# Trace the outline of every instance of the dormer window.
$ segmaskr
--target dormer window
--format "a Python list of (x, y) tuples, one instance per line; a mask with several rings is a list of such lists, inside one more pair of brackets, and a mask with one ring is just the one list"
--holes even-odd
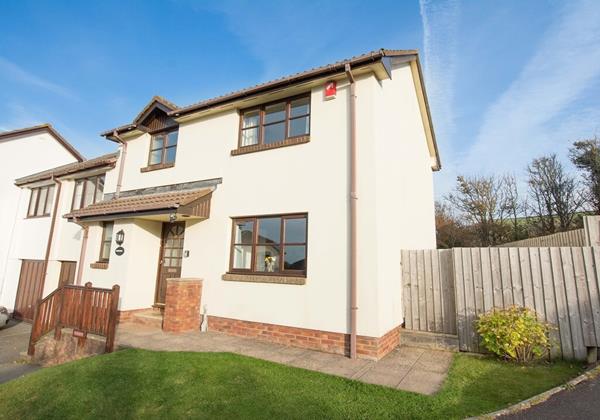
[(157, 165), (173, 165), (175, 161), (178, 139), (178, 130), (173, 130), (171, 131), (154, 134), (151, 139), (150, 149), (149, 153), (148, 166), (151, 167)]

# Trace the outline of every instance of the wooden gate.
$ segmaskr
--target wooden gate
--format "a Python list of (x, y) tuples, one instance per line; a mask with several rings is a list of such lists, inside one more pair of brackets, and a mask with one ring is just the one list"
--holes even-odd
[(35, 307), (38, 301), (42, 296), (44, 283), (45, 265), (43, 260), (22, 260), (19, 282), (15, 304), (14, 313), (15, 318), (26, 321), (32, 321), (34, 316)]

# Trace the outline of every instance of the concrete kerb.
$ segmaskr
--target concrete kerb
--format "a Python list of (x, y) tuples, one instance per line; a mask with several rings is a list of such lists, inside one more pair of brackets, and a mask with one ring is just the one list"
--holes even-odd
[(469, 418), (466, 420), (472, 420), (477, 419), (481, 420), (488, 419), (493, 419), (505, 415), (512, 414), (524, 410), (548, 400), (552, 396), (562, 391), (570, 389), (583, 382), (596, 377), (600, 375), (600, 365), (597, 365), (575, 378), (563, 384), (525, 400), (511, 406), (491, 413)]

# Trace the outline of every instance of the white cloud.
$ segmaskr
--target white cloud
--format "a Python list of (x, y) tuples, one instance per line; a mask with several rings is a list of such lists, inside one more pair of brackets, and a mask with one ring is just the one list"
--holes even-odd
[(0, 57), (0, 75), (4, 74), (7, 78), (20, 83), (39, 88), (70, 99), (75, 99), (75, 96), (69, 89), (44, 79), (24, 69), (11, 61), (7, 60), (6, 58)]
[(586, 94), (588, 89), (600, 75), (600, 4), (593, 0), (583, 0), (566, 4), (558, 19), (548, 29), (535, 53), (512, 83), (486, 111), (476, 141), (457, 164), (464, 170), (481, 172), (520, 171), (532, 158), (545, 153), (563, 153), (573, 140), (593, 134), (598, 129), (600, 109), (592, 108), (581, 110), (573, 105)]
[(423, 28), (424, 60), (424, 76), (436, 131), (437, 137), (444, 140), (440, 144), (442, 157), (451, 155), (452, 145), (448, 143), (455, 129), (454, 112), (453, 114), (454, 103), (456, 74), (458, 61), (458, 29), (460, 21), (460, 6), (458, 0), (437, 1), (419, 0)]

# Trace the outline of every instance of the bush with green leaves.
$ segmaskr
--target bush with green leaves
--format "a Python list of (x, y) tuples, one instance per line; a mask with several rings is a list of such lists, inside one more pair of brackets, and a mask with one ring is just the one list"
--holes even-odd
[(477, 322), (477, 329), (482, 338), (482, 344), (490, 352), (508, 360), (525, 363), (547, 355), (550, 347), (549, 332), (549, 326), (538, 320), (534, 311), (523, 307), (513, 306), (506, 309), (494, 309), (480, 316)]

